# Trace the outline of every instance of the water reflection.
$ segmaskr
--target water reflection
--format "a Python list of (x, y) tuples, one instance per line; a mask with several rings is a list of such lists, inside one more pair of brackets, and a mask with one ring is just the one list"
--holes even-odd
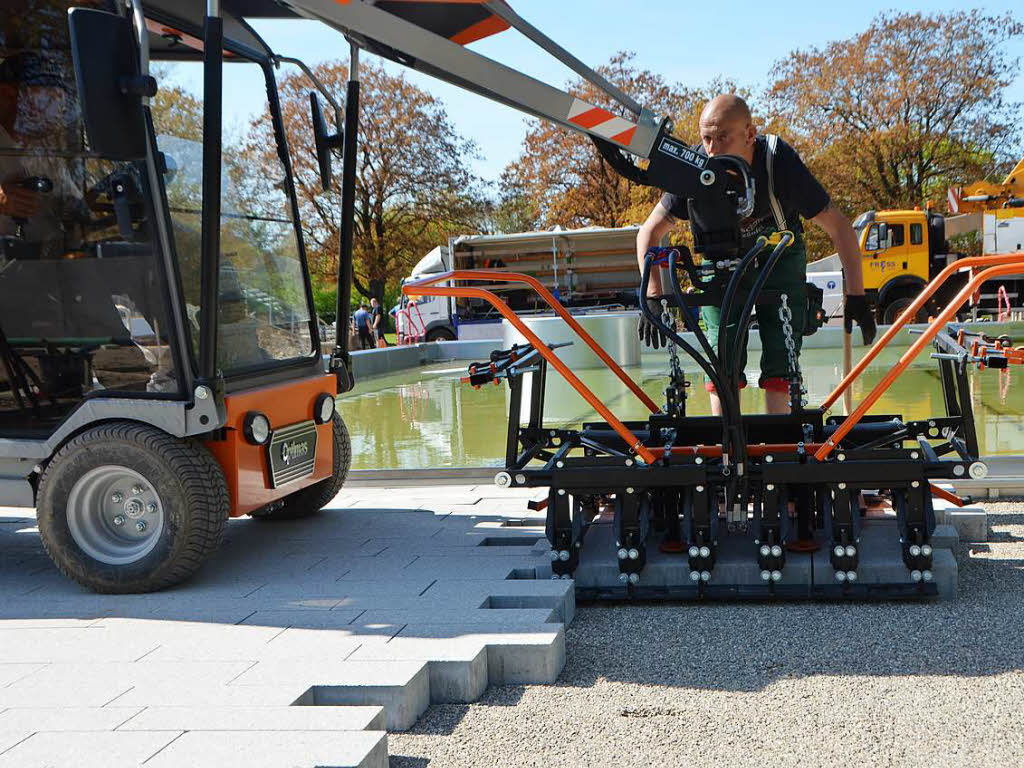
[[(352, 436), (354, 469), (387, 469), (498, 465), (502, 460), (506, 431), (508, 402), (507, 387), (484, 386), (477, 390), (458, 382), (466, 367), (456, 361), (362, 381), (339, 404)], [(971, 374), (972, 401), (983, 455), (1024, 453), (1024, 383), (1022, 370), (998, 371), (988, 370)], [(936, 363), (923, 356), (897, 380), (871, 413), (901, 414), (904, 418), (921, 419), (944, 414)], [(547, 426), (575, 426), (597, 415), (555, 372), (548, 377), (545, 413)], [(609, 371), (597, 369), (580, 372), (581, 379), (623, 420), (646, 418), (646, 409)], [(841, 378), (839, 353), (832, 350), (806, 350), (801, 359), (811, 403), (821, 402)], [(657, 402), (662, 402), (668, 367), (665, 358), (649, 356), (628, 371)], [(883, 353), (854, 385), (854, 403), (867, 395), (903, 351), (894, 348)], [(686, 410), (693, 416), (710, 413), (702, 372), (684, 364), (692, 384)], [(744, 412), (757, 412), (763, 409), (763, 392), (750, 386), (741, 395)], [(756, 353), (752, 354), (747, 373), (748, 380), (756, 381), (759, 367)], [(837, 414), (844, 413), (841, 402), (832, 411)]]

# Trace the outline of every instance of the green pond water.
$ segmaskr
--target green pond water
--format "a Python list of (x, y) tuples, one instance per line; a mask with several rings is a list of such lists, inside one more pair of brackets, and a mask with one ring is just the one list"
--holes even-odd
[[(363, 380), (338, 403), (352, 436), (354, 469), (413, 469), (433, 467), (493, 466), (502, 464), (508, 412), (508, 385), (489, 385), (476, 390), (459, 382), (469, 362), (453, 361)], [(973, 403), (982, 455), (1024, 454), (1024, 367), (1005, 371), (987, 370), (971, 372)], [(909, 420), (944, 415), (937, 363), (924, 353), (894, 384), (870, 412), (900, 414)], [(553, 371), (549, 371), (545, 407), (545, 426), (570, 427), (598, 418), (593, 410)], [(841, 351), (828, 349), (810, 349), (800, 355), (811, 404), (820, 403), (841, 379)], [(647, 409), (606, 369), (576, 372), (621, 420), (646, 419)], [(668, 368), (667, 357), (645, 355), (642, 365), (625, 369), (657, 403), (662, 403)], [(854, 405), (868, 393), (904, 350), (888, 348), (853, 386)], [(691, 385), (686, 411), (692, 415), (709, 414), (709, 397), (703, 388), (704, 375), (691, 360), (681, 357)], [(764, 400), (762, 391), (750, 386), (742, 392), (743, 412), (762, 412)], [(746, 378), (758, 380), (758, 352), (751, 352)], [(843, 414), (842, 400), (833, 407), (833, 414)], [(864, 351), (854, 349), (854, 361)]]

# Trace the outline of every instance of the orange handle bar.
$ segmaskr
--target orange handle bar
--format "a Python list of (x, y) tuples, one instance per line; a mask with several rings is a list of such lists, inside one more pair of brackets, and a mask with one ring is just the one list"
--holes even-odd
[(899, 376), (955, 315), (961, 306), (968, 301), (977, 288), (989, 279), (1018, 272), (1024, 264), (1024, 253), (1006, 254), (1004, 258), (1014, 257), (1011, 262), (991, 267), (972, 277), (967, 284), (929, 325), (928, 327), (903, 354), (895, 365), (885, 374), (880, 382), (842, 423), (831, 437), (813, 456), (818, 460), (824, 460)]
[(820, 407), (826, 409), (836, 402), (843, 393), (889, 343), (905, 325), (912, 321), (916, 314), (948, 279), (962, 268), (1024, 263), (1024, 255), (1017, 253), (962, 258), (948, 265), (924, 287), (917, 297), (878, 340), (872, 345), (861, 360), (847, 373), (839, 384), (823, 402)]
[(483, 299), (489, 303), (525, 337), (528, 341), (608, 423), (633, 451), (648, 464), (656, 463), (656, 456), (642, 444), (641, 440), (618, 419), (604, 404), (504, 302), (491, 291), (467, 286), (437, 286), (433, 284), (449, 280), (489, 280), (497, 282), (523, 282), (531, 285), (556, 312), (654, 413), (660, 410), (638, 386), (539, 282), (527, 275), (483, 270), (462, 271), (457, 270), (405, 284), (402, 292), (424, 295)]

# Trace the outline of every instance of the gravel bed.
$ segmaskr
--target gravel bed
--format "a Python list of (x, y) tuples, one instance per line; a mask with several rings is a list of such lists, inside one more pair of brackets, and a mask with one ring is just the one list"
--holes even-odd
[(989, 543), (959, 546), (960, 583), (958, 600), (931, 604), (686, 604), (580, 605), (567, 635), (567, 664), (556, 685), (491, 688), (477, 704), (432, 706), (410, 733), (388, 735), (392, 768), (499, 766), (652, 766), (685, 764), (740, 766), (1021, 765), (1024, 761), (1024, 732), (1019, 723), (1024, 697), (1024, 499), (988, 503)]

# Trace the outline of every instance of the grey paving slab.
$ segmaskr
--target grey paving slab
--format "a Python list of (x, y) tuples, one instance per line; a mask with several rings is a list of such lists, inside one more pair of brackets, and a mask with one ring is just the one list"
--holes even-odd
[(51, 691), (64, 690), (68, 691), (88, 689), (101, 686), (108, 681), (114, 681), (126, 687), (142, 687), (178, 683), (184, 680), (201, 680), (208, 685), (225, 685), (251, 667), (253, 662), (247, 661), (216, 661), (206, 662), (184, 661), (146, 661), (136, 662), (111, 662), (91, 663), (82, 661), (53, 663), (8, 686), (5, 690), (11, 692), (29, 689), (39, 689)]
[(314, 703), (335, 705), (348, 704), (383, 706), (385, 710), (389, 730), (405, 730), (411, 727), (429, 704), (429, 679), (426, 664), (420, 661), (375, 662), (371, 661), (309, 662), (260, 662), (233, 681), (230, 687), (269, 686), (304, 684), (313, 687)]
[(57, 731), (113, 731), (143, 711), (142, 707), (112, 707), (55, 707), (11, 708), (0, 714), (0, 730)]
[(567, 581), (539, 580), (503, 580), (491, 581), (440, 579), (423, 594), (433, 600), (449, 600), (454, 605), (473, 605), (495, 609), (515, 609), (553, 607), (558, 611), (559, 620), (566, 624), (571, 623), (575, 608), (575, 594), (573, 582)]
[(554, 606), (535, 609), (512, 609), (504, 610), (482, 609), (448, 609), (433, 607), (435, 608), (373, 609), (366, 610), (359, 618), (360, 623), (369, 624), (381, 623), (396, 624), (453, 624), (461, 626), (531, 625), (560, 620)]
[[(215, 706), (185, 706), (171, 707), (154, 706), (132, 711), (136, 715), (121, 724), (119, 730), (157, 731), (161, 730), (184, 731), (356, 731), (385, 729), (385, 717), (383, 708), (378, 706), (244, 706), (237, 707)], [(4, 721), (0, 718), (0, 728)]]
[(224, 768), (335, 768), (386, 768), (388, 763), (386, 734), (378, 731), (348, 732), (276, 732), (226, 731), (206, 732), (199, 731), (186, 733), (146, 763), (147, 768), (178, 768), (182, 766), (209, 765)]
[(42, 663), (60, 661), (80, 662), (84, 659), (101, 662), (106, 661), (132, 661), (153, 650), (159, 644), (147, 637), (128, 638), (117, 644), (110, 643), (110, 634), (99, 628), (76, 629), (32, 628), (0, 633), (0, 657), (7, 662), (37, 662)]
[[(314, 705), (312, 692), (309, 683), (294, 679), (277, 681), (267, 685), (222, 685), (216, 686), (193, 680), (182, 680), (175, 683), (154, 684), (127, 689), (111, 703), (112, 706), (125, 707), (170, 706), (223, 706), (228, 707)], [(0, 698), (4, 692), (0, 688)]]
[(366, 608), (344, 608), (339, 610), (323, 611), (316, 610), (306, 611), (297, 610), (293, 611), (258, 610), (246, 618), (243, 623), (249, 625), (257, 625), (288, 628), (329, 629), (348, 630), (365, 612)]
[(178, 737), (179, 733), (164, 731), (160, 732), (38, 732), (0, 755), (0, 765), (4, 768), (50, 768), (70, 766), (77, 768), (117, 768), (140, 765)]
[(352, 580), (282, 583), (267, 584), (257, 592), (257, 599), (279, 596), (307, 596), (343, 598), (350, 595), (371, 596), (401, 595), (416, 596), (427, 590), (436, 579), (424, 577), (405, 581), (399, 580), (378, 582), (371, 580)]
[(25, 677), (43, 668), (44, 664), (40, 663), (0, 663), (0, 687), (4, 687)]
[(131, 690), (132, 686), (118, 681), (102, 680), (95, 680), (93, 684), (86, 688), (61, 685), (57, 687), (26, 686), (16, 688), (8, 686), (0, 689), (0, 708), (37, 707), (101, 707), (118, 699)]
[(35, 732), (31, 730), (8, 730), (0, 728), (0, 755), (14, 746), (30, 737)]

